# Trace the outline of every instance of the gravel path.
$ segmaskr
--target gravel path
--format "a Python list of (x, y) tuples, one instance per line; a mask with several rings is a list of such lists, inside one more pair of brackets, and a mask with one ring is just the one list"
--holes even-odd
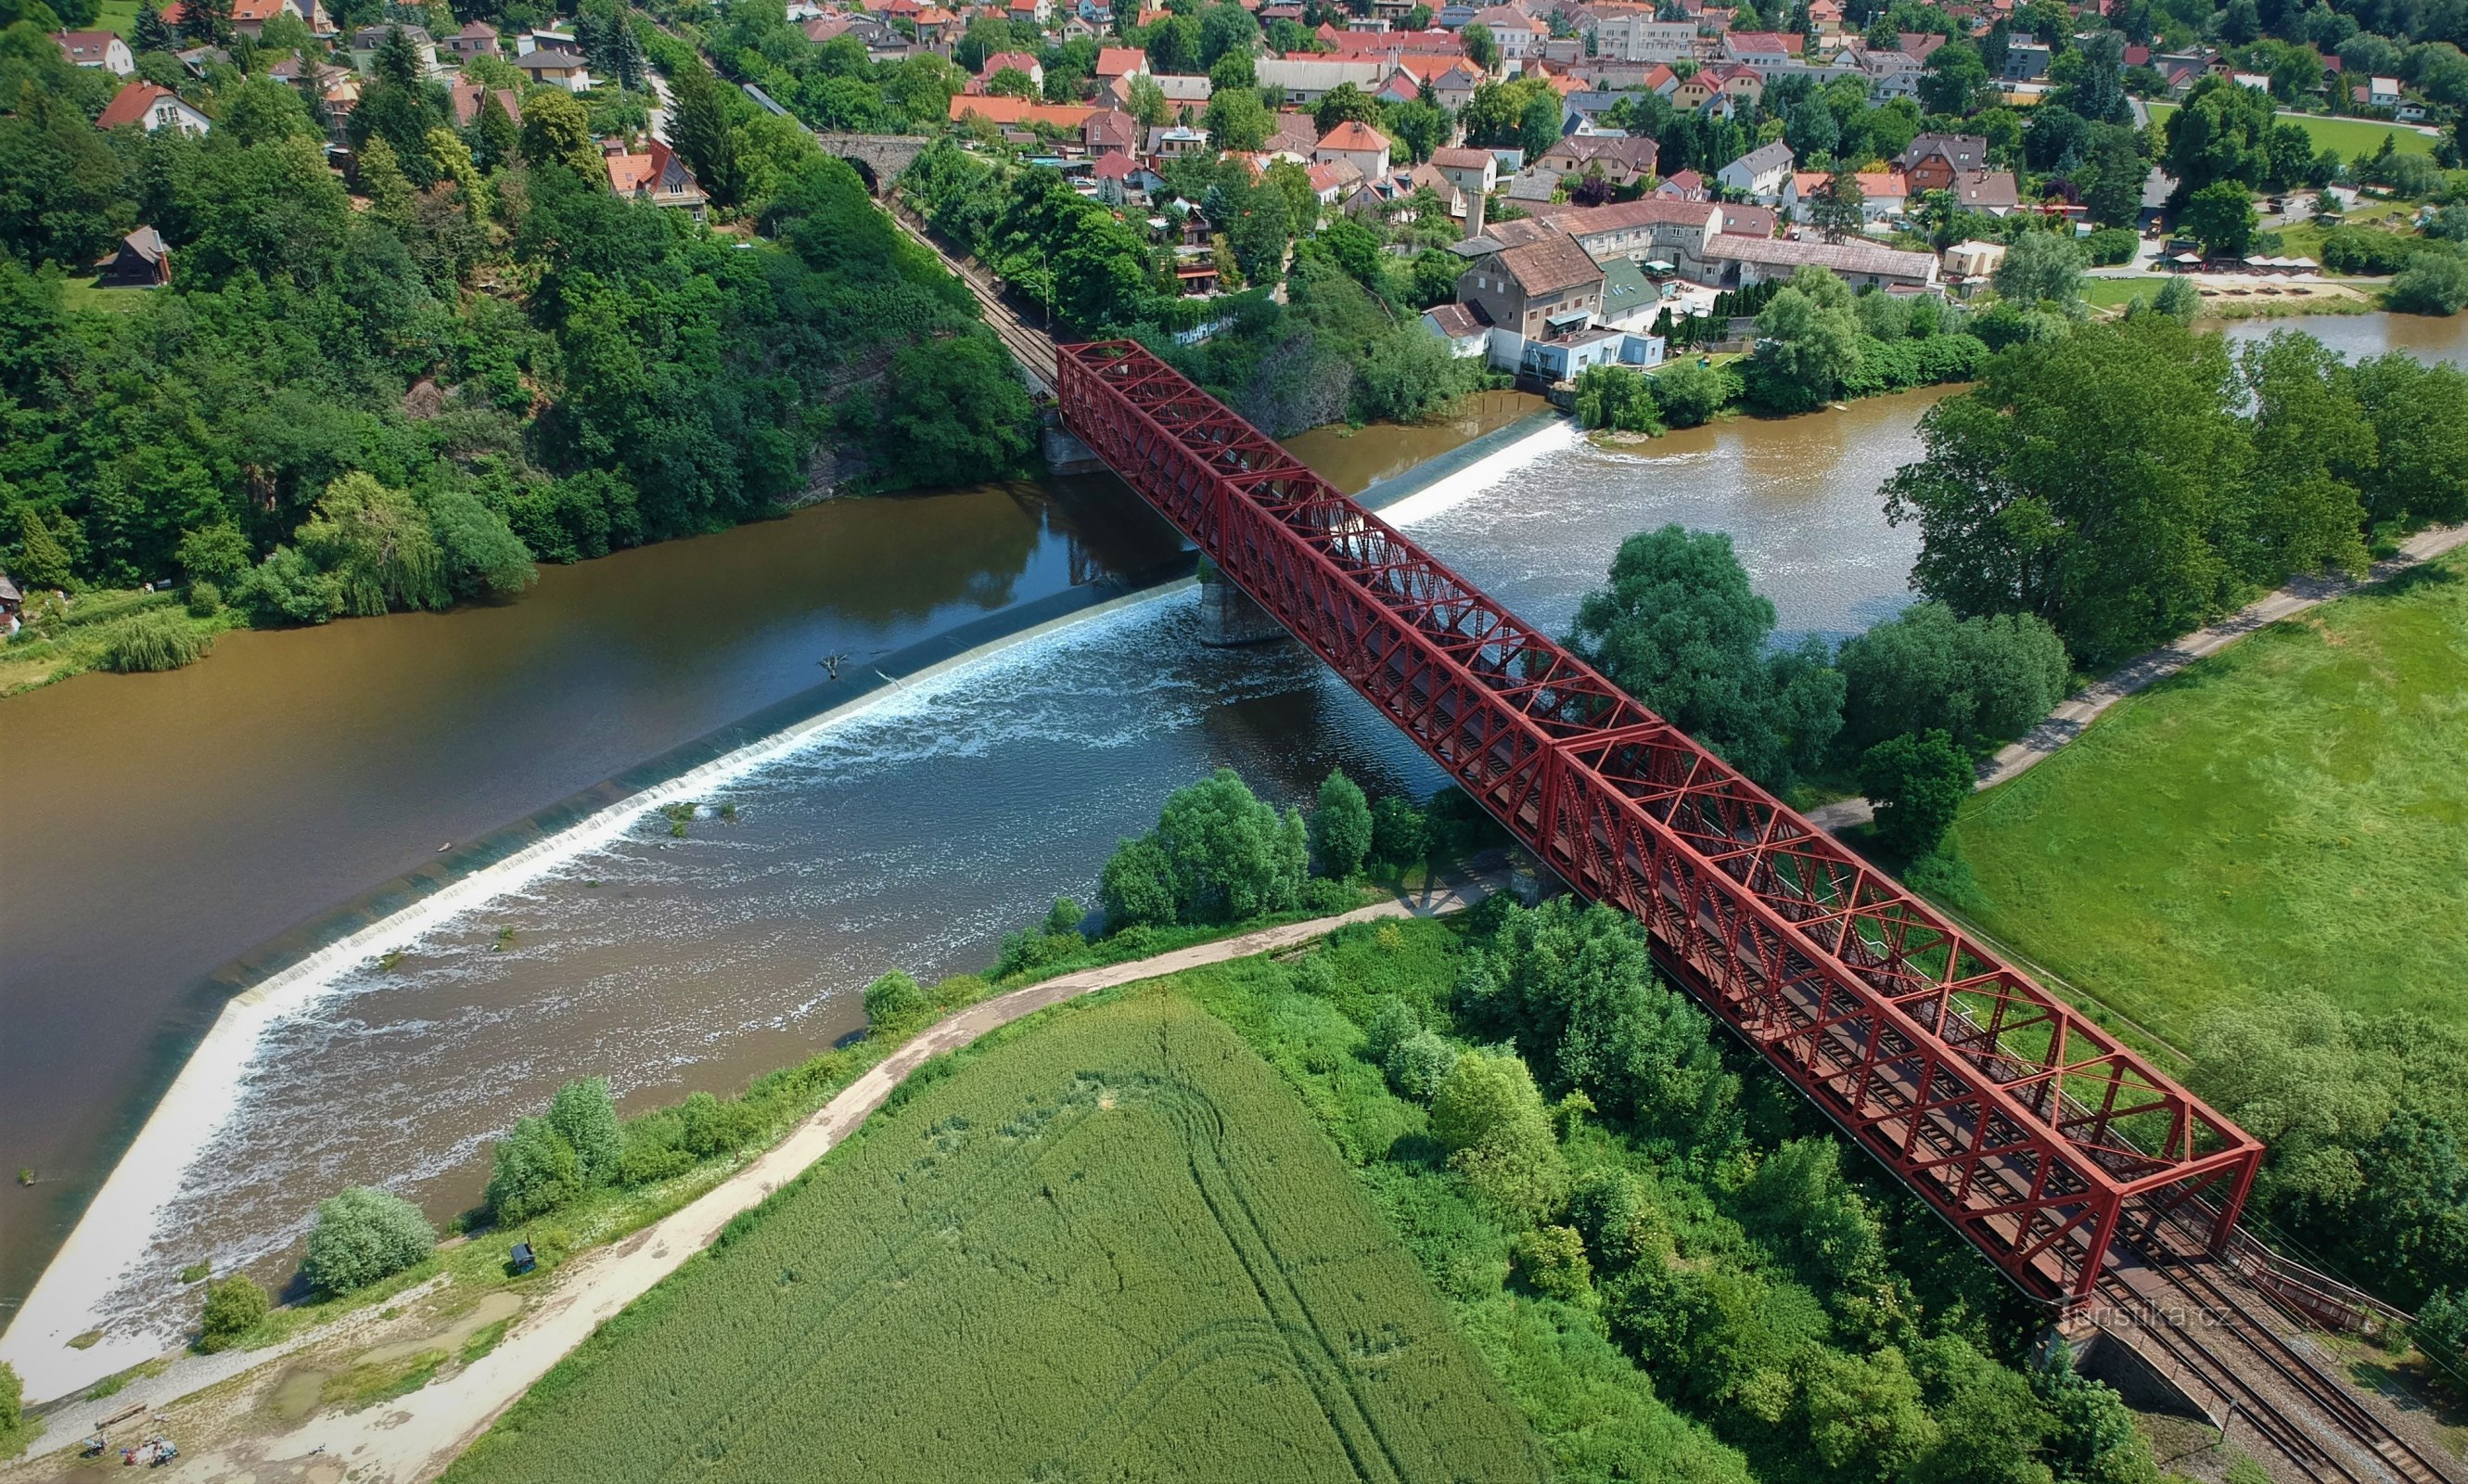
[[(541, 1377), (598, 1328), (711, 1243), (728, 1222), (800, 1174), (856, 1129), (924, 1060), (962, 1048), (997, 1027), (1076, 996), (1188, 969), (1300, 946), (1349, 923), (1437, 915), (1469, 906), (1498, 886), (1496, 879), (1479, 879), (1326, 918), (1262, 929), (1130, 963), (1074, 972), (981, 1002), (937, 1024), (870, 1069), (777, 1145), (696, 1201), (632, 1237), (582, 1254), (564, 1267), (552, 1289), (535, 1298), (494, 1351), (454, 1375), (398, 1401), (355, 1413), (321, 1416), (271, 1443), (238, 1444), (188, 1459), (181, 1477), (195, 1480), (351, 1479), (356, 1482), (431, 1479)], [(159, 1401), (169, 1401), (169, 1372), (153, 1388)], [(261, 1362), (274, 1352), (254, 1352), (246, 1358)]]
[[(2179, 672), (2260, 628), (2426, 562), (2468, 543), (2468, 525), (2424, 530), (2401, 544), (2394, 556), (2376, 563), (2363, 582), (2340, 578), (2300, 579), (2262, 598), (2228, 618), (2133, 660), (2057, 707), (2021, 740), (2004, 747), (1981, 768), (1977, 788), (1984, 789), (2008, 781), (2054, 754), (2119, 700)], [(1873, 807), (1865, 797), (1832, 802), (1809, 812), (1806, 817), (1820, 828), (1837, 832), (1873, 819)]]

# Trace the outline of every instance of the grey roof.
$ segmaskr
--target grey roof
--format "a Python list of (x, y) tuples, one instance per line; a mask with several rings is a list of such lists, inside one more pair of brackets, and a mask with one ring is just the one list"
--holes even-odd
[(1908, 252), (1858, 241), (1832, 243), (1811, 240), (1792, 240), (1720, 234), (1707, 245), (1703, 256), (1777, 266), (1795, 266), (1812, 263), (1840, 271), (1931, 282), (1937, 261), (1932, 254)]
[(1787, 170), (1793, 164), (1793, 155), (1787, 144), (1777, 141), (1742, 155), (1724, 168), (1743, 167), (1751, 174), (1761, 174), (1772, 170)]

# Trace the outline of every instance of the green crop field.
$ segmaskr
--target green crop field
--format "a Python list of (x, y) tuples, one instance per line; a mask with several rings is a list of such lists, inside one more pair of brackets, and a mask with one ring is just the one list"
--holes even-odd
[[(2315, 149), (2335, 149), (2343, 161), (2353, 161), (2378, 151), (2386, 135), (2394, 139), (2397, 152), (2433, 154), (2435, 139), (2417, 130), (2415, 126), (2370, 120), (2280, 114), (2274, 122), (2301, 124), (2313, 139)], [(2179, 105), (2172, 103), (2153, 103), (2148, 104), (2153, 125), (2157, 126)]]
[(1954, 833), (1978, 883), (1977, 900), (1962, 905), (1992, 933), (2182, 1048), (2210, 1006), (2311, 989), (2357, 1011), (2414, 1010), (2468, 1024), (2468, 555), (2456, 554), (2393, 582), (2264, 630), (2118, 706), (2050, 761), (1967, 804)]
[(1532, 1438), (1287, 1085), (1234, 1033), (1182, 997), (1154, 993), (1053, 1013), (994, 1039), (948, 1077), (930, 1080), (594, 1337), (547, 1377), (447, 1474), (454, 1481), (654, 1480), (1536, 1479), (1543, 1468)]

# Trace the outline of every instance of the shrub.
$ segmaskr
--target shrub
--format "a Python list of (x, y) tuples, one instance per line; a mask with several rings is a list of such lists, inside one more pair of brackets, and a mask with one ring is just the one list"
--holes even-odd
[(1539, 1091), (1525, 1063), (1515, 1055), (1471, 1052), (1460, 1056), (1435, 1091), (1430, 1111), (1430, 1132), (1450, 1153), (1450, 1162), (1486, 1202), (1522, 1225), (1536, 1224), (1555, 1211), (1565, 1197), (1566, 1173)]
[(1044, 925), (1046, 935), (1079, 934), (1082, 923), (1085, 920), (1087, 913), (1075, 900), (1059, 897), (1050, 907)]
[(349, 1292), (420, 1263), (435, 1249), (435, 1233), (423, 1214), (408, 1200), (379, 1189), (350, 1186), (320, 1204), (317, 1222), (308, 1239), (302, 1270), (312, 1288), (329, 1295)]
[(2456, 1368), (2468, 1354), (2468, 1298), (2446, 1289), (2438, 1290), (2419, 1307), (2411, 1334), (2413, 1340), (2430, 1355)]
[(1370, 849), (1373, 832), (1372, 816), (1362, 790), (1340, 771), (1332, 772), (1319, 788), (1316, 806), (1309, 821), (1309, 845), (1322, 875), (1341, 880), (1359, 872)]
[(342, 612), (344, 600), (341, 582), (302, 553), (286, 545), (277, 545), (261, 563), (247, 572), (233, 589), (233, 601), (261, 628), (287, 624), (321, 624)]
[(211, 618), (220, 611), (222, 605), (221, 592), (215, 582), (201, 578), (191, 581), (186, 596), (186, 607), (191, 617)]
[[(1414, 1008), (1400, 996), (1391, 994), (1381, 997), (1365, 1026), (1364, 1058), (1376, 1065), (1386, 1066), (1390, 1059), (1405, 1042), (1422, 1029), (1421, 1017)], [(1314, 954), (1306, 964), (1325, 963), (1325, 955)]]
[(2092, 266), (2107, 266), (2126, 263), (2133, 260), (2138, 247), (2139, 238), (2132, 229), (2121, 227), (2111, 227), (2092, 232), (2085, 240)]
[(0, 1456), (4, 1456), (9, 1441), (22, 1424), (22, 1381), (12, 1365), (7, 1362), (0, 1362)]
[(1297, 906), (1303, 911), (1315, 916), (1330, 916), (1350, 910), (1359, 904), (1354, 889), (1342, 880), (1321, 878), (1305, 880), (1298, 895)]
[(1085, 948), (1085, 940), (1076, 931), (1051, 932), (1035, 929), (1024, 929), (1004, 936), (994, 975), (1000, 978), (1030, 972), (1063, 961)]
[(200, 1320), (199, 1349), (210, 1354), (226, 1349), (268, 1315), (271, 1306), (266, 1292), (244, 1274), (237, 1274), (209, 1285)]
[(1384, 864), (1402, 866), (1422, 859), (1428, 851), (1428, 834), (1424, 813), (1407, 799), (1394, 795), (1383, 795), (1371, 806), (1372, 833), (1370, 857)]
[(1625, 366), (1596, 365), (1582, 371), (1574, 386), (1574, 410), (1579, 423), (1588, 428), (1610, 428), (1624, 432), (1659, 433), (1664, 426), (1652, 383), (1640, 370)]
[(1547, 1225), (1520, 1235), (1512, 1248), (1520, 1274), (1538, 1294), (1565, 1302), (1586, 1303), (1592, 1299), (1591, 1269), (1581, 1235), (1566, 1225)]
[(903, 971), (895, 970), (885, 973), (868, 985), (863, 993), (863, 1005), (870, 1027), (916, 1014), (926, 1008), (926, 995), (913, 977)]
[(1172, 866), (1162, 849), (1152, 839), (1145, 837), (1123, 841), (1102, 872), (1100, 900), (1106, 911), (1108, 932), (1120, 932), (1130, 927), (1169, 925), (1176, 919), (1176, 906)]
[(211, 637), (198, 634), (183, 615), (166, 610), (154, 610), (119, 621), (104, 630), (100, 659), (104, 669), (121, 674), (171, 671), (187, 666), (211, 649)]
[(552, 1101), (547, 1121), (575, 1152), (580, 1180), (587, 1186), (608, 1185), (618, 1178), (623, 1156), (623, 1131), (605, 1078), (576, 1079), (561, 1086)]
[(1418, 1100), (1429, 1100), (1453, 1069), (1461, 1054), (1456, 1046), (1435, 1031), (1427, 1028), (1417, 1031), (1400, 1043), (1383, 1062), (1383, 1068), (1400, 1091)]
[(545, 1118), (519, 1119), (509, 1135), (493, 1147), (491, 1175), (484, 1199), (501, 1224), (520, 1224), (572, 1200), (582, 1189), (579, 1162), (574, 1150)]
[(2395, 278), (2388, 297), (2388, 308), (2402, 312), (2441, 316), (2453, 315), (2468, 305), (2468, 260), (2444, 252), (2420, 251), (2409, 261), (2408, 267)]
[(2342, 227), (2325, 235), (2320, 255), (2323, 267), (2343, 274), (2389, 275), (2398, 273), (2409, 264), (2411, 257), (2423, 245), (2417, 238), (2389, 231), (2361, 227)]
[(1862, 757), (1860, 782), (1875, 807), (1877, 834), (1891, 849), (1908, 858), (1931, 853), (1942, 839), (1975, 783), (1974, 765), (1944, 730), (1936, 729), (1918, 735), (1906, 734), (1876, 744)]
[(1692, 427), (1707, 422), (1743, 393), (1739, 377), (1727, 367), (1714, 367), (1684, 358), (1658, 367), (1654, 377), (1654, 397), (1666, 422), (1673, 428)]

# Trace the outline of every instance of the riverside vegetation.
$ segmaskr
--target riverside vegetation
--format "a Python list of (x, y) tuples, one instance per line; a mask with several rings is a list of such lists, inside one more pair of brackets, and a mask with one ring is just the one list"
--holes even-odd
[[(0, 396), (11, 429), (0, 464), (0, 562), (33, 597), (59, 589), (67, 604), (29, 603), (33, 646), (10, 656), (63, 668), (159, 669), (190, 658), (224, 616), (280, 625), (518, 594), (538, 560), (566, 561), (745, 520), (835, 479), (873, 489), (964, 482), (1017, 470), (1031, 455), (1029, 403), (962, 286), (881, 217), (855, 172), (801, 137), (754, 136), (734, 214), (770, 236), (753, 241), (611, 194), (581, 103), (549, 88), (528, 98), (519, 133), (493, 108), (456, 129), (444, 92), (395, 46), (380, 54), (351, 126), (369, 210), (357, 211), (318, 147), (324, 129), (286, 83), (222, 67), (184, 92), (216, 121), (211, 135), (93, 128), (108, 80), (69, 64), (43, 31), (20, 20), (0, 43)], [(162, 233), (177, 268), (168, 289), (98, 292), (71, 279), (141, 222)], [(149, 582), (185, 586), (185, 605), (152, 598), (103, 596)]]
[[(1230, 962), (1051, 1011), (921, 1069), (861, 1130), (560, 1366), (449, 1476), (468, 1480), (561, 1476), (583, 1466), (654, 1473), (692, 1455), (734, 1477), (820, 1456), (898, 1478), (974, 1473), (1173, 1473), (1175, 1460), (1281, 1445), (1259, 1476), (1301, 1475), (1341, 1439), (1417, 1477), (1435, 1454), (1486, 1460), (1448, 1472), (1490, 1478), (1549, 1473), (1564, 1479), (2157, 1480), (2157, 1468), (2113, 1392), (2023, 1361), (2038, 1317), (1908, 1196), (1871, 1177), (1783, 1084), (1746, 1066), (1700, 1011), (1657, 981), (1634, 923), (1562, 901), (1531, 911), (1498, 900), (1460, 919), (1349, 926), (1304, 953)], [(1168, 801), (1155, 834), (1124, 848), (1157, 881), (1187, 881), (1176, 914), (1229, 914), (1245, 880), (1293, 881), (1294, 847), (1378, 851), (1378, 822), (1423, 812), (1331, 785), (1317, 832), (1221, 774)], [(1228, 871), (1213, 876), (1199, 839), (1234, 843)], [(891, 979), (881, 1003), (903, 1005), (914, 986)]]

